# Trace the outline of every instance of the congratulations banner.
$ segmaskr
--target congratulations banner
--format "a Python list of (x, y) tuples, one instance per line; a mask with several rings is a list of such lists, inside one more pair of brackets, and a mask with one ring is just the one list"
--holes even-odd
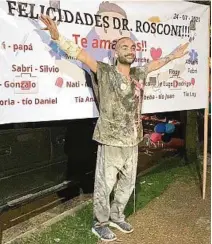
[(180, 45), (189, 42), (188, 54), (167, 64), (160, 69), (150, 73), (147, 78), (144, 93), (142, 113), (148, 113), (206, 108), (208, 100), (208, 90), (207, 86), (208, 78), (209, 34), (209, 7), (202, 5), (185, 2), (172, 1), (168, 2), (131, 2), (69, 1), (65, 0), (57, 1), (45, 1), (33, 3), (33, 1), (19, 2), (7, 0), (9, 1), (0, 1), (0, 123), (43, 121), (84, 118), (98, 117), (98, 113), (95, 103), (91, 86), (90, 70), (83, 64), (64, 53), (51, 38), (49, 32), (42, 30), (44, 26), (39, 19), (40, 14), (48, 15), (57, 23), (59, 32), (66, 37), (74, 41), (88, 52), (97, 60), (114, 65), (114, 52), (115, 40), (124, 36), (132, 38), (136, 44), (136, 58), (133, 66), (142, 66), (166, 56)]

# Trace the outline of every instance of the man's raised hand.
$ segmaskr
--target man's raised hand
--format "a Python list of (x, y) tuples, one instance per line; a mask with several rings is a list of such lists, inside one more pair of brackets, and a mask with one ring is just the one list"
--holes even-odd
[(42, 29), (45, 30), (49, 30), (51, 37), (54, 40), (58, 40), (59, 38), (59, 33), (56, 23), (47, 15), (41, 15), (40, 20), (44, 23), (46, 27)]

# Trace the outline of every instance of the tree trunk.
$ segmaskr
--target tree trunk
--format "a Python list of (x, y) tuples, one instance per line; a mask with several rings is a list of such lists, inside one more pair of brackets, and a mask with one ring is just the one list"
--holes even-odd
[(194, 111), (187, 111), (186, 131), (185, 135), (186, 159), (191, 162), (197, 160), (199, 153), (198, 133), (197, 116), (197, 111), (193, 110)]

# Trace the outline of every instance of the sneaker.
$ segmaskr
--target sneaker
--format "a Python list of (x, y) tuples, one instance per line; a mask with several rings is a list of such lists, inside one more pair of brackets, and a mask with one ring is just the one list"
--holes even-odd
[(94, 234), (99, 238), (104, 241), (108, 241), (107, 242), (111, 241), (115, 241), (117, 239), (115, 234), (106, 226), (102, 226), (98, 227), (93, 227), (92, 229), (92, 233)]
[(116, 222), (110, 221), (109, 226), (116, 228), (122, 232), (125, 233), (132, 233), (134, 230), (132, 226), (128, 223), (124, 221), (122, 222)]

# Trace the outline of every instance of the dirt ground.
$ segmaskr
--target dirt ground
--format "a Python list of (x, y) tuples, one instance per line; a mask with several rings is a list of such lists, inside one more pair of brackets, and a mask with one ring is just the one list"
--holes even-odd
[[(130, 244), (210, 244), (211, 242), (210, 238), (211, 206), (211, 187), (210, 182), (211, 176), (208, 172), (207, 179), (207, 192), (205, 201), (202, 199), (200, 190), (197, 182), (180, 182), (178, 181), (174, 183), (159, 197), (152, 201), (143, 209), (137, 212), (128, 219), (130, 223), (134, 226), (134, 232), (131, 234), (121, 234), (119, 231), (115, 231), (119, 240), (113, 243)], [(98, 242), (102, 244), (104, 242)]]

